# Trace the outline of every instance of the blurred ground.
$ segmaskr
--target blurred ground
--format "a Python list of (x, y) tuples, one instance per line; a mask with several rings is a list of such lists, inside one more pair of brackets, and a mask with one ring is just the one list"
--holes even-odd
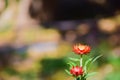
[[(63, 80), (73, 80), (73, 78), (68, 76), (65, 72), (64, 69), (68, 66), (66, 65), (67, 57), (77, 57), (71, 51), (72, 45), (75, 43), (82, 43), (90, 45), (92, 48), (92, 50), (89, 56), (95, 57), (101, 54), (104, 55), (91, 67), (93, 68), (89, 71), (98, 71), (98, 74), (88, 79), (89, 80), (120, 80), (120, 67), (119, 69), (120, 63), (120, 19), (119, 6), (114, 6), (110, 9), (114, 12), (109, 14), (105, 13), (106, 16), (102, 15), (103, 13), (99, 15), (95, 13), (94, 12), (95, 16), (101, 16), (99, 17), (92, 17), (87, 19), (87, 14), (88, 14), (90, 13), (84, 11), (86, 15), (79, 14), (79, 16), (85, 16), (84, 20), (83, 17), (79, 17), (79, 19), (74, 18), (75, 13), (69, 15), (65, 17), (64, 16), (69, 13), (65, 13), (63, 17), (59, 17), (54, 18), (51, 16), (55, 16), (51, 13), (52, 10), (47, 7), (52, 6), (48, 2), (44, 2), (45, 4), (43, 7), (42, 1), (38, 0), (33, 1), (31, 0), (0, 0), (0, 80)], [(102, 0), (103, 2), (99, 2), (98, 0), (90, 0), (93, 1), (98, 1), (99, 5), (104, 3), (104, 0)], [(29, 9), (33, 10), (35, 9), (37, 10), (33, 11), (32, 15), (30, 15), (31, 11), (29, 13)], [(34, 8), (29, 8), (32, 2), (33, 4), (34, 2)], [(62, 16), (62, 14), (57, 14), (58, 16), (60, 15)], [(40, 11), (41, 14), (37, 15)], [(46, 4), (47, 8), (44, 8)], [(47, 12), (46, 10), (50, 10), (50, 13), (49, 11)], [(112, 15), (110, 15), (114, 13), (116, 14)], [(59, 13), (59, 9), (58, 7), (58, 11)], [(73, 5), (76, 4), (75, 2)], [(80, 8), (76, 9), (77, 10)], [(64, 14), (64, 9), (63, 12)], [(70, 20), (73, 19), (75, 20)]]

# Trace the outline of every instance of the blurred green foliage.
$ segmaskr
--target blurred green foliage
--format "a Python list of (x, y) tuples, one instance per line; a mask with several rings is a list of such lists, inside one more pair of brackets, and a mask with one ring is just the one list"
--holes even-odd
[(45, 76), (50, 76), (55, 74), (56, 72), (60, 70), (64, 70), (66, 67), (66, 63), (64, 59), (62, 58), (60, 59), (44, 59), (41, 61), (42, 69), (41, 70), (43, 71), (40, 72), (42, 77)]
[(109, 74), (108, 74), (104, 80), (120, 80), (120, 72), (113, 72)]

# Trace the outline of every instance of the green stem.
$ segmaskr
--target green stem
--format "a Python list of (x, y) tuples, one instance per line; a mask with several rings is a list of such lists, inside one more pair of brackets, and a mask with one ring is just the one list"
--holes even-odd
[(81, 68), (82, 66), (82, 56), (81, 54), (80, 63)]
[(81, 80), (85, 80), (87, 79), (83, 76), (81, 76)]
[(74, 80), (80, 80), (80, 78), (78, 77)]
[(85, 71), (84, 69), (86, 75), (87, 71), (87, 67), (85, 65)]

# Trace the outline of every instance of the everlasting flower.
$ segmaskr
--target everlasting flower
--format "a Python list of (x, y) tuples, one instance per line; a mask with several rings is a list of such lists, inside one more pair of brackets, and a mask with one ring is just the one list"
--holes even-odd
[(90, 51), (90, 47), (86, 45), (78, 44), (79, 45), (74, 45), (73, 48), (73, 52), (75, 52), (75, 53), (80, 55), (84, 54), (88, 54)]
[(83, 75), (83, 71), (82, 67), (77, 66), (73, 66), (71, 70), (70, 71), (70, 72), (72, 75), (78, 77), (76, 76)]

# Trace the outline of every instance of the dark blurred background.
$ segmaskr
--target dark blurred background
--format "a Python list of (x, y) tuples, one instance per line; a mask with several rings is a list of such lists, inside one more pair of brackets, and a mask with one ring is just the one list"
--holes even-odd
[(10, 0), (0, 0), (0, 80), (63, 80), (73, 80), (73, 78), (67, 75), (64, 70), (69, 66), (65, 64), (68, 62), (68, 57), (76, 57), (78, 56), (72, 53), (72, 45), (76, 43), (81, 43), (86, 44), (91, 46), (92, 49), (91, 53), (84, 59), (88, 59), (90, 57), (95, 57), (102, 54), (103, 56), (96, 61), (93, 65), (90, 71), (99, 72), (94, 76), (87, 79), (90, 80), (120, 80), (120, 67), (119, 69), (120, 63), (120, 4), (120, 0)]
[[(88, 19), (99, 18), (104, 17), (108, 17), (116, 15), (118, 12), (119, 14), (120, 4), (119, 6), (120, 2), (119, 0), (77, 0), (75, 1), (71, 0), (34, 0), (30, 7), (30, 13), (32, 17), (36, 17), (40, 16), (42, 12), (40, 12), (40, 8), (41, 6), (36, 6), (38, 5), (40, 4), (40, 1), (43, 3), (43, 13), (44, 11), (47, 15), (50, 21), (52, 20), (54, 21), (59, 20), (57, 21), (62, 20), (73, 20)], [(33, 5), (37, 5), (35, 6)]]

